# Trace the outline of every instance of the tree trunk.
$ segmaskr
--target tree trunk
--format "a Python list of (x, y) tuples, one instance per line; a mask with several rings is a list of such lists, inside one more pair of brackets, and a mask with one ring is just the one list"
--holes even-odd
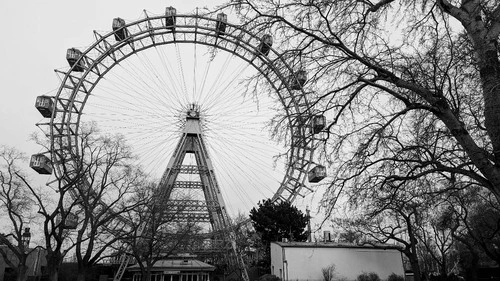
[(479, 258), (474, 257), (471, 263), (467, 269), (466, 270), (466, 280), (475, 281), (479, 281), (478, 276), (479, 262)]
[(482, 91), (485, 109), (484, 110), (485, 126), (493, 149), (494, 165), (490, 165), (490, 159), (482, 152), (480, 158), (469, 150), (468, 153), (473, 162), (491, 183), (487, 188), (493, 193), (500, 203), (500, 99), (500, 62), (497, 49), (498, 39), (498, 28), (489, 29), (487, 24), (483, 19), (478, 0), (470, 1), (463, 1), (460, 8), (456, 7), (446, 0), (439, 0), (437, 3), (445, 13), (449, 14), (461, 22), (472, 41), (477, 59), (477, 64), (479, 71), (482, 87)]
[(47, 271), (48, 275), (48, 281), (58, 281), (58, 269), (57, 267), (53, 267), (48, 265)]
[(422, 276), (421, 275), (419, 262), (417, 257), (409, 257), (410, 261), (410, 262), (414, 276), (414, 281), (418, 281), (422, 280)]
[(89, 271), (90, 268), (84, 265), (80, 265), (79, 264), (78, 269), (77, 281), (86, 281), (87, 279), (87, 275)]
[(28, 271), (28, 267), (25, 265), (19, 265), (17, 275), (17, 281), (26, 281), (28, 276), (27, 271)]
[(56, 254), (47, 254), (47, 267), (48, 281), (58, 281), (58, 277), (59, 269), (60, 266), (62, 261), (62, 257), (60, 257)]
[(147, 270), (141, 271), (141, 280), (144, 281), (149, 281), (151, 277), (151, 270), (149, 269), (145, 269)]

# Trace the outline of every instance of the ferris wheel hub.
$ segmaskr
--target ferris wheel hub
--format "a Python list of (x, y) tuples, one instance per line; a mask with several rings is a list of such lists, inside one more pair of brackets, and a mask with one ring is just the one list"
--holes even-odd
[(198, 104), (194, 103), (190, 104), (189, 103), (188, 109), (186, 113), (186, 119), (199, 119), (200, 117), (200, 107)]

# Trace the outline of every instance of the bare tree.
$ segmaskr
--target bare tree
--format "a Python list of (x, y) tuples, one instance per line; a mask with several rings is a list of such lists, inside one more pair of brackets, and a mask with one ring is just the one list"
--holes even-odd
[[(498, 1), (477, 0), (451, 1), (447, 0), (311, 1), (292, 1), (236, 0), (225, 5), (236, 7), (242, 22), (261, 34), (272, 33), (275, 38), (273, 47), (280, 53), (290, 54), (290, 62), (307, 70), (309, 77), (304, 89), (313, 111), (326, 115), (329, 120), (323, 139), (323, 160), (330, 162), (332, 183), (325, 195), (325, 206), (331, 211), (339, 193), (353, 188), (352, 194), (361, 194), (357, 200), (365, 200), (363, 192), (370, 189), (391, 190), (405, 194), (420, 180), (429, 182), (428, 194), (447, 194), (479, 186), (492, 195), (496, 206), (500, 201), (500, 89), (500, 63), (498, 52), (500, 29), (500, 5)], [(403, 203), (398, 208), (390, 207), (396, 213), (411, 209), (412, 204)], [(493, 249), (494, 241), (490, 240), (483, 249)], [(265, 80), (262, 75), (253, 81)], [(274, 59), (272, 51), (269, 59)]]
[(435, 208), (440, 204), (440, 197), (433, 193), (430, 186), (420, 179), (404, 188), (395, 187), (382, 189), (369, 188), (362, 190), (351, 190), (351, 200), (349, 206), (350, 211), (348, 219), (339, 219), (333, 220), (337, 225), (347, 231), (354, 232), (361, 236), (358, 242), (360, 244), (375, 244), (394, 243), (400, 246), (400, 250), (409, 262), (414, 275), (415, 280), (419, 280), (424, 273), (422, 269), (422, 258), (419, 246), (432, 231), (431, 222)]
[(4, 222), (3, 227), (3, 231), (9, 231), (9, 233), (0, 233), (0, 245), (5, 246), (0, 248), (0, 254), (5, 262), (15, 271), (18, 281), (23, 281), (27, 279), (28, 270), (27, 259), (30, 254), (33, 250), (23, 241), (23, 234), (29, 224), (34, 219), (32, 205), (33, 201), (24, 184), (16, 175), (22, 173), (18, 165), (26, 160), (25, 156), (14, 148), (4, 146), (0, 146), (0, 208), (1, 212), (0, 219)]
[(182, 213), (183, 207), (169, 209), (165, 204), (156, 194), (158, 194), (156, 184), (150, 183), (141, 186), (132, 200), (138, 204), (138, 208), (135, 208), (127, 213), (126, 217), (129, 221), (132, 232), (126, 234), (121, 239), (124, 244), (121, 250), (127, 252), (134, 257), (140, 269), (142, 281), (146, 281), (150, 280), (152, 271), (155, 263), (179, 253), (190, 253), (194, 248), (201, 246), (203, 238), (197, 235), (201, 232), (200, 226), (195, 222), (188, 220), (178, 220), (177, 214)]
[(144, 202), (132, 200), (133, 196), (146, 180), (146, 175), (132, 163), (134, 159), (131, 152), (121, 136), (100, 136), (90, 132), (81, 138), (80, 169), (84, 179), (80, 185), (76, 186), (72, 192), (76, 195), (78, 204), (76, 213), (80, 218), (73, 238), (76, 242), (75, 253), (78, 264), (78, 280), (86, 280), (91, 267), (104, 257), (113, 245), (129, 232), (133, 231), (124, 215), (132, 211)]
[[(273, 30), (277, 50), (294, 50), (301, 55), (301, 63), (309, 72), (309, 90), (317, 90), (318, 94), (309, 96), (316, 110), (325, 112), (331, 117), (327, 139), (332, 142), (331, 158), (339, 156), (346, 162), (339, 171), (360, 176), (364, 173), (378, 169), (384, 164), (414, 161), (414, 169), (388, 177), (392, 182), (423, 176), (430, 173), (451, 176), (452, 172), (461, 174), (483, 186), (500, 198), (500, 177), (496, 153), (500, 152), (500, 115), (497, 83), (500, 77), (500, 63), (497, 52), (500, 29), (500, 4), (493, 1), (472, 0), (468, 1), (380, 1), (376, 4), (369, 1), (257, 1), (238, 0), (240, 15), (243, 21), (257, 31)], [(407, 134), (419, 136), (405, 140)], [(349, 148), (358, 142), (357, 149)], [(398, 29), (390, 25), (398, 23)], [(379, 185), (388, 183), (378, 180)], [(454, 24), (458, 20), (462, 27)]]
[(41, 189), (36, 188), (29, 183), (26, 177), (18, 173), (16, 175), (23, 181), (32, 197), (35, 202), (34, 206), (37, 208), (37, 212), (42, 218), (42, 223), (44, 243), (43, 247), (46, 252), (47, 267), (46, 272), (42, 273), (48, 275), (48, 281), (58, 281), (59, 268), (62, 262), (67, 253), (75, 246), (68, 237), (68, 233), (66, 228), (69, 222), (71, 215), (76, 210), (77, 202), (70, 197), (70, 190), (80, 183), (81, 176), (76, 177), (69, 181), (57, 180), (52, 186)]
[(429, 216), (429, 219), (419, 225), (421, 231), (418, 231), (419, 247), (421, 250), (419, 254), (421, 260), (422, 260), (421, 264), (426, 262), (432, 267), (427, 272), (429, 273), (437, 268), (440, 275), (444, 277), (451, 273), (458, 263), (458, 257), (455, 250), (456, 248), (457, 242), (453, 236), (452, 230), (439, 223), (440, 215), (442, 211), (438, 206), (432, 209), (434, 215)]
[[(122, 237), (116, 235), (123, 233), (125, 222), (121, 219), (122, 215), (129, 212), (138, 206), (138, 203), (128, 200), (145, 179), (145, 175), (131, 163), (135, 161), (129, 148), (120, 136), (102, 136), (94, 124), (82, 126), (78, 138), (77, 151), (60, 152), (72, 154), (70, 160), (59, 166), (63, 173), (48, 186), (41, 190), (32, 186), (22, 174), (16, 174), (24, 183), (34, 199), (38, 212), (43, 217), (43, 224), (47, 266), (46, 273), (51, 281), (56, 281), (61, 263), (66, 255), (73, 249), (78, 262), (78, 280), (85, 280), (90, 268), (101, 259), (114, 243)], [(120, 232), (115, 231), (119, 227)]]

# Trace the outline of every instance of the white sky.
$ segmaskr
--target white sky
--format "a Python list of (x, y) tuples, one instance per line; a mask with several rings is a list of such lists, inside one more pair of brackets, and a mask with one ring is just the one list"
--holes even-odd
[[(110, 0), (104, 1), (91, 0), (85, 1), (51, 0), (53, 1), (1, 1), (0, 6), (0, 24), (3, 37), (0, 47), (0, 83), (3, 89), (0, 107), (0, 144), (13, 146), (30, 155), (44, 150), (29, 140), (29, 135), (33, 132), (41, 132), (34, 124), (44, 120), (34, 106), (35, 98), (42, 94), (54, 95), (56, 90), (59, 86), (59, 81), (53, 70), (66, 67), (67, 63), (65, 58), (66, 50), (71, 47), (76, 47), (82, 50), (94, 42), (93, 30), (102, 31), (102, 34), (111, 30), (111, 23), (113, 18), (120, 17), (128, 22), (142, 18), (144, 9), (153, 14), (163, 13), (166, 6), (172, 6), (176, 8), (178, 14), (187, 14), (192, 12), (198, 7), (206, 7), (210, 8), (224, 1), (182, 0), (164, 1), (153, 1), (149, 0), (137, 1)], [(40, 178), (26, 163), (26, 170), (36, 181)], [(312, 199), (298, 201), (304, 211), (306, 205), (311, 206)], [(317, 208), (312, 206), (313, 211)]]
[(28, 140), (30, 132), (38, 131), (34, 124), (40, 120), (40, 116), (34, 106), (36, 96), (44, 94), (58, 87), (58, 79), (53, 70), (67, 65), (65, 57), (67, 48), (74, 47), (84, 48), (94, 41), (93, 30), (104, 31), (110, 31), (112, 19), (116, 17), (121, 17), (129, 21), (142, 18), (144, 9), (156, 13), (162, 13), (167, 5), (176, 7), (179, 13), (189, 13), (199, 7), (212, 6), (223, 3), (221, 1), (183, 0), (163, 1), (120, 1), (116, 0), (106, 1), (74, 1), (53, 0), (49, 1), (0, 1), (0, 26), (3, 37), (0, 47), (0, 83), (3, 89), (1, 94), (2, 100), (0, 104), (0, 144), (14, 146), (29, 154), (37, 152), (38, 147)]

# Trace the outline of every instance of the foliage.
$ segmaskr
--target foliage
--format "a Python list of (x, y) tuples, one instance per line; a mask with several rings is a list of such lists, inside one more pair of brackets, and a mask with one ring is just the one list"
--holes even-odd
[(336, 268), (334, 264), (331, 265), (327, 267), (323, 268), (322, 267), (322, 271), (323, 281), (333, 281), (336, 276)]
[(261, 276), (260, 276), (258, 280), (261, 281), (279, 281), (282, 280), (278, 277), (274, 275), (270, 274), (266, 274)]
[(381, 280), (379, 276), (375, 272), (371, 272), (369, 273), (363, 273), (358, 276), (356, 280), (359, 281), (379, 281)]
[(250, 218), (256, 232), (260, 235), (260, 239), (264, 245), (264, 256), (262, 262), (265, 268), (270, 268), (271, 257), (270, 256), (270, 242), (282, 240), (282, 238), (286, 238), (292, 241), (306, 241), (308, 236), (307, 232), (305, 231), (309, 218), (289, 202), (285, 201), (279, 202), (273, 202), (269, 199), (258, 202), (258, 208), (252, 208), (250, 212)]
[(396, 273), (392, 273), (388, 276), (387, 281), (403, 281), (406, 279), (403, 276), (395, 274)]
[(291, 241), (306, 241), (308, 236), (305, 230), (308, 222), (308, 217), (290, 203), (285, 201), (279, 202), (273, 202), (269, 199), (258, 202), (258, 208), (253, 207), (250, 213), (250, 218), (256, 231), (261, 234), (263, 242), (268, 244), (273, 241), (278, 241), (283, 238), (287, 238)]

